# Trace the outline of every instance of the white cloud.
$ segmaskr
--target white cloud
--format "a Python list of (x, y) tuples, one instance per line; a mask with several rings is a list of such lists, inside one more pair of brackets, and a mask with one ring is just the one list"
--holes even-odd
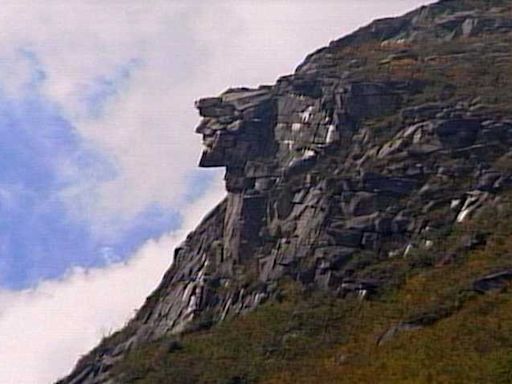
[[(399, 13), (425, 2), (420, 0), (284, 1), (235, 1), (211, 2), (133, 1), (28, 1), (11, 0), (3, 2), (0, 17), (0, 60), (7, 63), (7, 78), (0, 65), (0, 82), (12, 93), (19, 92), (29, 77), (16, 64), (20, 47), (32, 51), (47, 75), (43, 90), (46, 96), (57, 103), (85, 139), (104, 149), (119, 164), (119, 177), (106, 184), (92, 185), (86, 180), (67, 196), (80, 215), (101, 227), (110, 223), (110, 216), (123, 215), (129, 218), (153, 201), (171, 207), (181, 204), (186, 187), (185, 179), (196, 164), (200, 149), (199, 138), (192, 133), (198, 117), (192, 107), (195, 98), (217, 93), (230, 86), (271, 83), (280, 75), (291, 72), (308, 52), (376, 17)], [(0, 292), (0, 383), (44, 384), (66, 373), (80, 354), (94, 346), (100, 337), (123, 324), (159, 280), (169, 263), (172, 248), (205, 210), (220, 199), (216, 188), (202, 200), (183, 211), (187, 222), (182, 231), (149, 241), (140, 248), (127, 264), (113, 264), (104, 269), (75, 270), (62, 280), (42, 282), (34, 291)], [(113, 74), (134, 59), (140, 60), (140, 67), (135, 68), (119, 94), (112, 95), (99, 119), (89, 119), (82, 103), (84, 94), (98, 78)]]
[(66, 373), (80, 356), (96, 345), (101, 337), (110, 333), (124, 323), (142, 303), (149, 292), (156, 287), (171, 261), (172, 250), (199, 221), (202, 215), (219, 201), (224, 193), (223, 187), (219, 182), (206, 196), (183, 210), (186, 220), (181, 230), (147, 242), (139, 249), (127, 263), (115, 263), (104, 269), (76, 269), (60, 280), (43, 282), (34, 289), (18, 292), (0, 291), (0, 362), (0, 384), (18, 384), (49, 383)]

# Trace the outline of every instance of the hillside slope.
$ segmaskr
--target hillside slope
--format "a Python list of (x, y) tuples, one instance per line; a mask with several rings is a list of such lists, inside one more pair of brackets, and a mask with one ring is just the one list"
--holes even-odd
[(227, 196), (174, 252), (174, 261), (160, 285), (125, 328), (107, 339), (79, 361), (73, 373), (58, 383), (282, 383), (318, 381), (324, 383), (499, 383), (512, 382), (512, 297), (507, 289), (512, 278), (511, 232), (512, 132), (512, 3), (500, 0), (445, 0), (397, 18), (380, 20), (309, 55), (292, 76), (285, 76), (269, 87), (229, 89), (220, 96), (198, 100), (197, 107), (203, 119), (195, 131), (203, 135), (205, 148), (199, 164), (203, 167), (225, 167)]

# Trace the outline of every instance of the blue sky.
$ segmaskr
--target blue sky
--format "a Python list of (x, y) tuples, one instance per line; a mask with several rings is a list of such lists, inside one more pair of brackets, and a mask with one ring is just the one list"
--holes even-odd
[[(34, 53), (23, 51), (22, 56), (31, 63), (32, 71), (30, 78), (16, 98), (0, 93), (0, 136), (3, 140), (0, 155), (0, 284), (3, 288), (15, 289), (26, 288), (42, 280), (61, 276), (72, 266), (95, 267), (122, 260), (128, 256), (146, 240), (179, 227), (181, 219), (179, 213), (172, 209), (162, 209), (157, 202), (149, 201), (147, 206), (126, 222), (121, 216), (118, 221), (110, 217), (109, 223), (117, 230), (104, 237), (92, 232), (89, 223), (78, 216), (70, 214), (68, 204), (63, 200), (62, 193), (85, 178), (93, 185), (117, 178), (116, 162), (108, 154), (93, 148), (77, 131), (71, 122), (64, 117), (58, 107), (39, 92), (46, 79), (46, 74), (40, 66)], [(94, 79), (83, 99), (88, 118), (99, 119), (102, 114), (102, 109), (109, 98), (121, 91), (129, 79), (130, 71), (138, 65), (136, 60), (132, 60), (111, 76)], [(196, 179), (192, 188), (200, 191), (206, 184), (202, 177), (200, 182)]]

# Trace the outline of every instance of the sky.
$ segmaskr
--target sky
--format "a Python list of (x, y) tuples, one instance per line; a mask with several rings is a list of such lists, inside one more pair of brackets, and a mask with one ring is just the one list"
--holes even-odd
[(199, 119), (192, 103), (200, 97), (215, 95), (229, 87), (271, 84), (280, 76), (291, 73), (308, 53), (378, 17), (397, 15), (429, 2), (418, 0), (307, 0), (217, 1), (195, 0), (187, 1), (87, 0), (3, 0), (0, 15), (0, 293), (0, 384), (47, 384), (66, 374), (79, 356), (89, 351), (100, 339), (125, 323), (157, 284), (171, 262), (172, 249), (224, 195), (221, 170), (203, 170), (196, 168), (201, 149), (200, 137), (193, 133)]

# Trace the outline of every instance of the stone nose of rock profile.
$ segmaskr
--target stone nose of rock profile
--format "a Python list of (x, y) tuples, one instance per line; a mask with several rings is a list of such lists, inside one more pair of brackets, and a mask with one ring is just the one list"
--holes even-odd
[(195, 105), (203, 119), (194, 132), (202, 135), (204, 148), (199, 164), (200, 167), (228, 167), (240, 169), (244, 167), (246, 161), (261, 154), (264, 146), (266, 146), (272, 127), (273, 110), (271, 106), (272, 100), (272, 88), (263, 86), (256, 89), (241, 88), (229, 89), (220, 96), (205, 98), (198, 100)]

